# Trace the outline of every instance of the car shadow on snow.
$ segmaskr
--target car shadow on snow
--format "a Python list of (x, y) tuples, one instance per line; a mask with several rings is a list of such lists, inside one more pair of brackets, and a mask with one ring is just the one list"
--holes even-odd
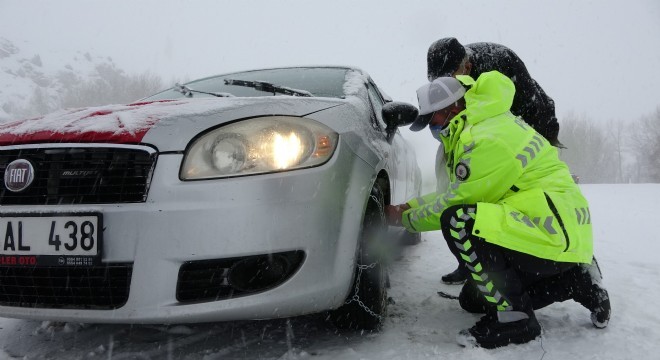
[(376, 333), (337, 330), (323, 313), (286, 319), (251, 321), (241, 321), (188, 325), (120, 325), (63, 323), (56, 322), (16, 321), (11, 332), (18, 335), (4, 341), (3, 351), (9, 359), (111, 359), (115, 360), (132, 359), (269, 359), (295, 358), (320, 355), (333, 349), (357, 346), (373, 337)]

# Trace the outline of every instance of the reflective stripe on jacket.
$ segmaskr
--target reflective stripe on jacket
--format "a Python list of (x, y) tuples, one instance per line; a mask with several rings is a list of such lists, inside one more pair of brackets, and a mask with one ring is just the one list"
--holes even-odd
[(408, 202), (412, 209), (404, 212), (402, 222), (407, 229), (412, 232), (439, 230), (441, 213), (448, 207), (461, 204), (477, 204), (477, 212), (473, 234), (500, 246), (553, 261), (590, 263), (592, 258), (592, 229), (588, 203), (573, 180), (565, 163), (560, 160), (556, 149), (521, 119), (514, 116), (509, 112), (515, 89), (510, 79), (497, 71), (483, 73), (476, 81), (467, 76), (458, 76), (460, 81), (472, 87), (465, 93), (466, 109), (453, 118), (448, 126), (448, 133), (441, 139), (445, 150), (446, 164), (449, 175), (449, 188), (443, 193), (432, 193)]

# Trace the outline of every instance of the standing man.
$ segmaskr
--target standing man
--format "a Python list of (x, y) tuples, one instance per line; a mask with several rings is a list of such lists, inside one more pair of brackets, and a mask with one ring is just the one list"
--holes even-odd
[(496, 71), (483, 73), (475, 82), (470, 76), (439, 77), (417, 90), (421, 114), (409, 128), (416, 132), (429, 125), (432, 135), (441, 142), (446, 154), (450, 185), (445, 193), (432, 193), (401, 205), (386, 207), (389, 224), (404, 226), (410, 233), (441, 229), (450, 249), (461, 265), (468, 269), (483, 303), (486, 315), (472, 327), (459, 333), (457, 339), (460, 344), (492, 348), (531, 341), (540, 335), (541, 329), (533, 309), (569, 299), (576, 300), (590, 310), (593, 325), (600, 328), (608, 325), (610, 309), (607, 291), (591, 281), (591, 275), (581, 271), (578, 264), (592, 262), (592, 224), (583, 214), (588, 214), (588, 203), (573, 180), (567, 166), (559, 159), (557, 150), (527, 124), (510, 112), (515, 90), (513, 81)]
[(562, 147), (558, 139), (559, 125), (557, 121), (553, 99), (548, 96), (537, 82), (531, 77), (522, 60), (510, 49), (500, 44), (483, 42), (461, 45), (456, 38), (443, 38), (433, 43), (429, 48), (427, 56), (427, 73), (429, 81), (442, 76), (468, 75), (476, 80), (483, 72), (497, 71), (510, 78), (513, 82), (516, 90), (511, 108), (511, 112), (516, 116), (522, 117), (526, 123), (530, 125), (549, 141), (554, 146)]
[[(555, 113), (554, 101), (544, 91), (541, 87), (530, 75), (521, 59), (510, 49), (500, 44), (484, 42), (461, 45), (456, 38), (451, 37), (438, 40), (429, 47), (427, 57), (427, 72), (429, 81), (442, 76), (468, 75), (474, 79), (478, 78), (482, 73), (495, 70), (510, 78), (513, 82), (516, 90), (511, 108), (513, 114), (522, 118), (554, 146), (563, 147), (558, 138), (559, 126)], [(447, 284), (462, 284), (466, 280), (468, 272), (459, 266), (456, 270), (443, 276), (442, 281)]]

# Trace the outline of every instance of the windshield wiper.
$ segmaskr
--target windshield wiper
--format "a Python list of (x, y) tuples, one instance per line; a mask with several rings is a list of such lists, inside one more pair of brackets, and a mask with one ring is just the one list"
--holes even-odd
[(182, 93), (184, 96), (189, 97), (193, 97), (193, 93), (197, 93), (211, 95), (217, 97), (233, 97), (235, 96), (229, 93), (220, 93), (208, 92), (197, 90), (192, 89), (184, 85), (182, 85), (178, 83), (176, 83), (173, 88), (173, 90)]
[(273, 93), (273, 95), (277, 94), (281, 94), (293, 96), (311, 97), (314, 95), (308, 91), (281, 86), (275, 85), (271, 83), (260, 81), (251, 81), (231, 79), (225, 79), (224, 81), (225, 85), (233, 85), (238, 86), (251, 87), (257, 90), (267, 92)]

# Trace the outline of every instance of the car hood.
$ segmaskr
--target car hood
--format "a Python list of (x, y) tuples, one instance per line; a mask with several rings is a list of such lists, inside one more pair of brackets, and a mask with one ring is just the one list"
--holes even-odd
[(148, 144), (155, 146), (159, 151), (183, 151), (191, 139), (205, 130), (227, 122), (253, 117), (275, 115), (303, 116), (343, 104), (346, 100), (326, 98), (307, 98), (284, 96), (251, 98), (209, 98), (170, 100), (138, 103), (126, 105), (111, 105), (96, 107), (63, 110), (35, 118), (7, 122), (0, 125), (0, 146), (41, 143), (89, 143)]

